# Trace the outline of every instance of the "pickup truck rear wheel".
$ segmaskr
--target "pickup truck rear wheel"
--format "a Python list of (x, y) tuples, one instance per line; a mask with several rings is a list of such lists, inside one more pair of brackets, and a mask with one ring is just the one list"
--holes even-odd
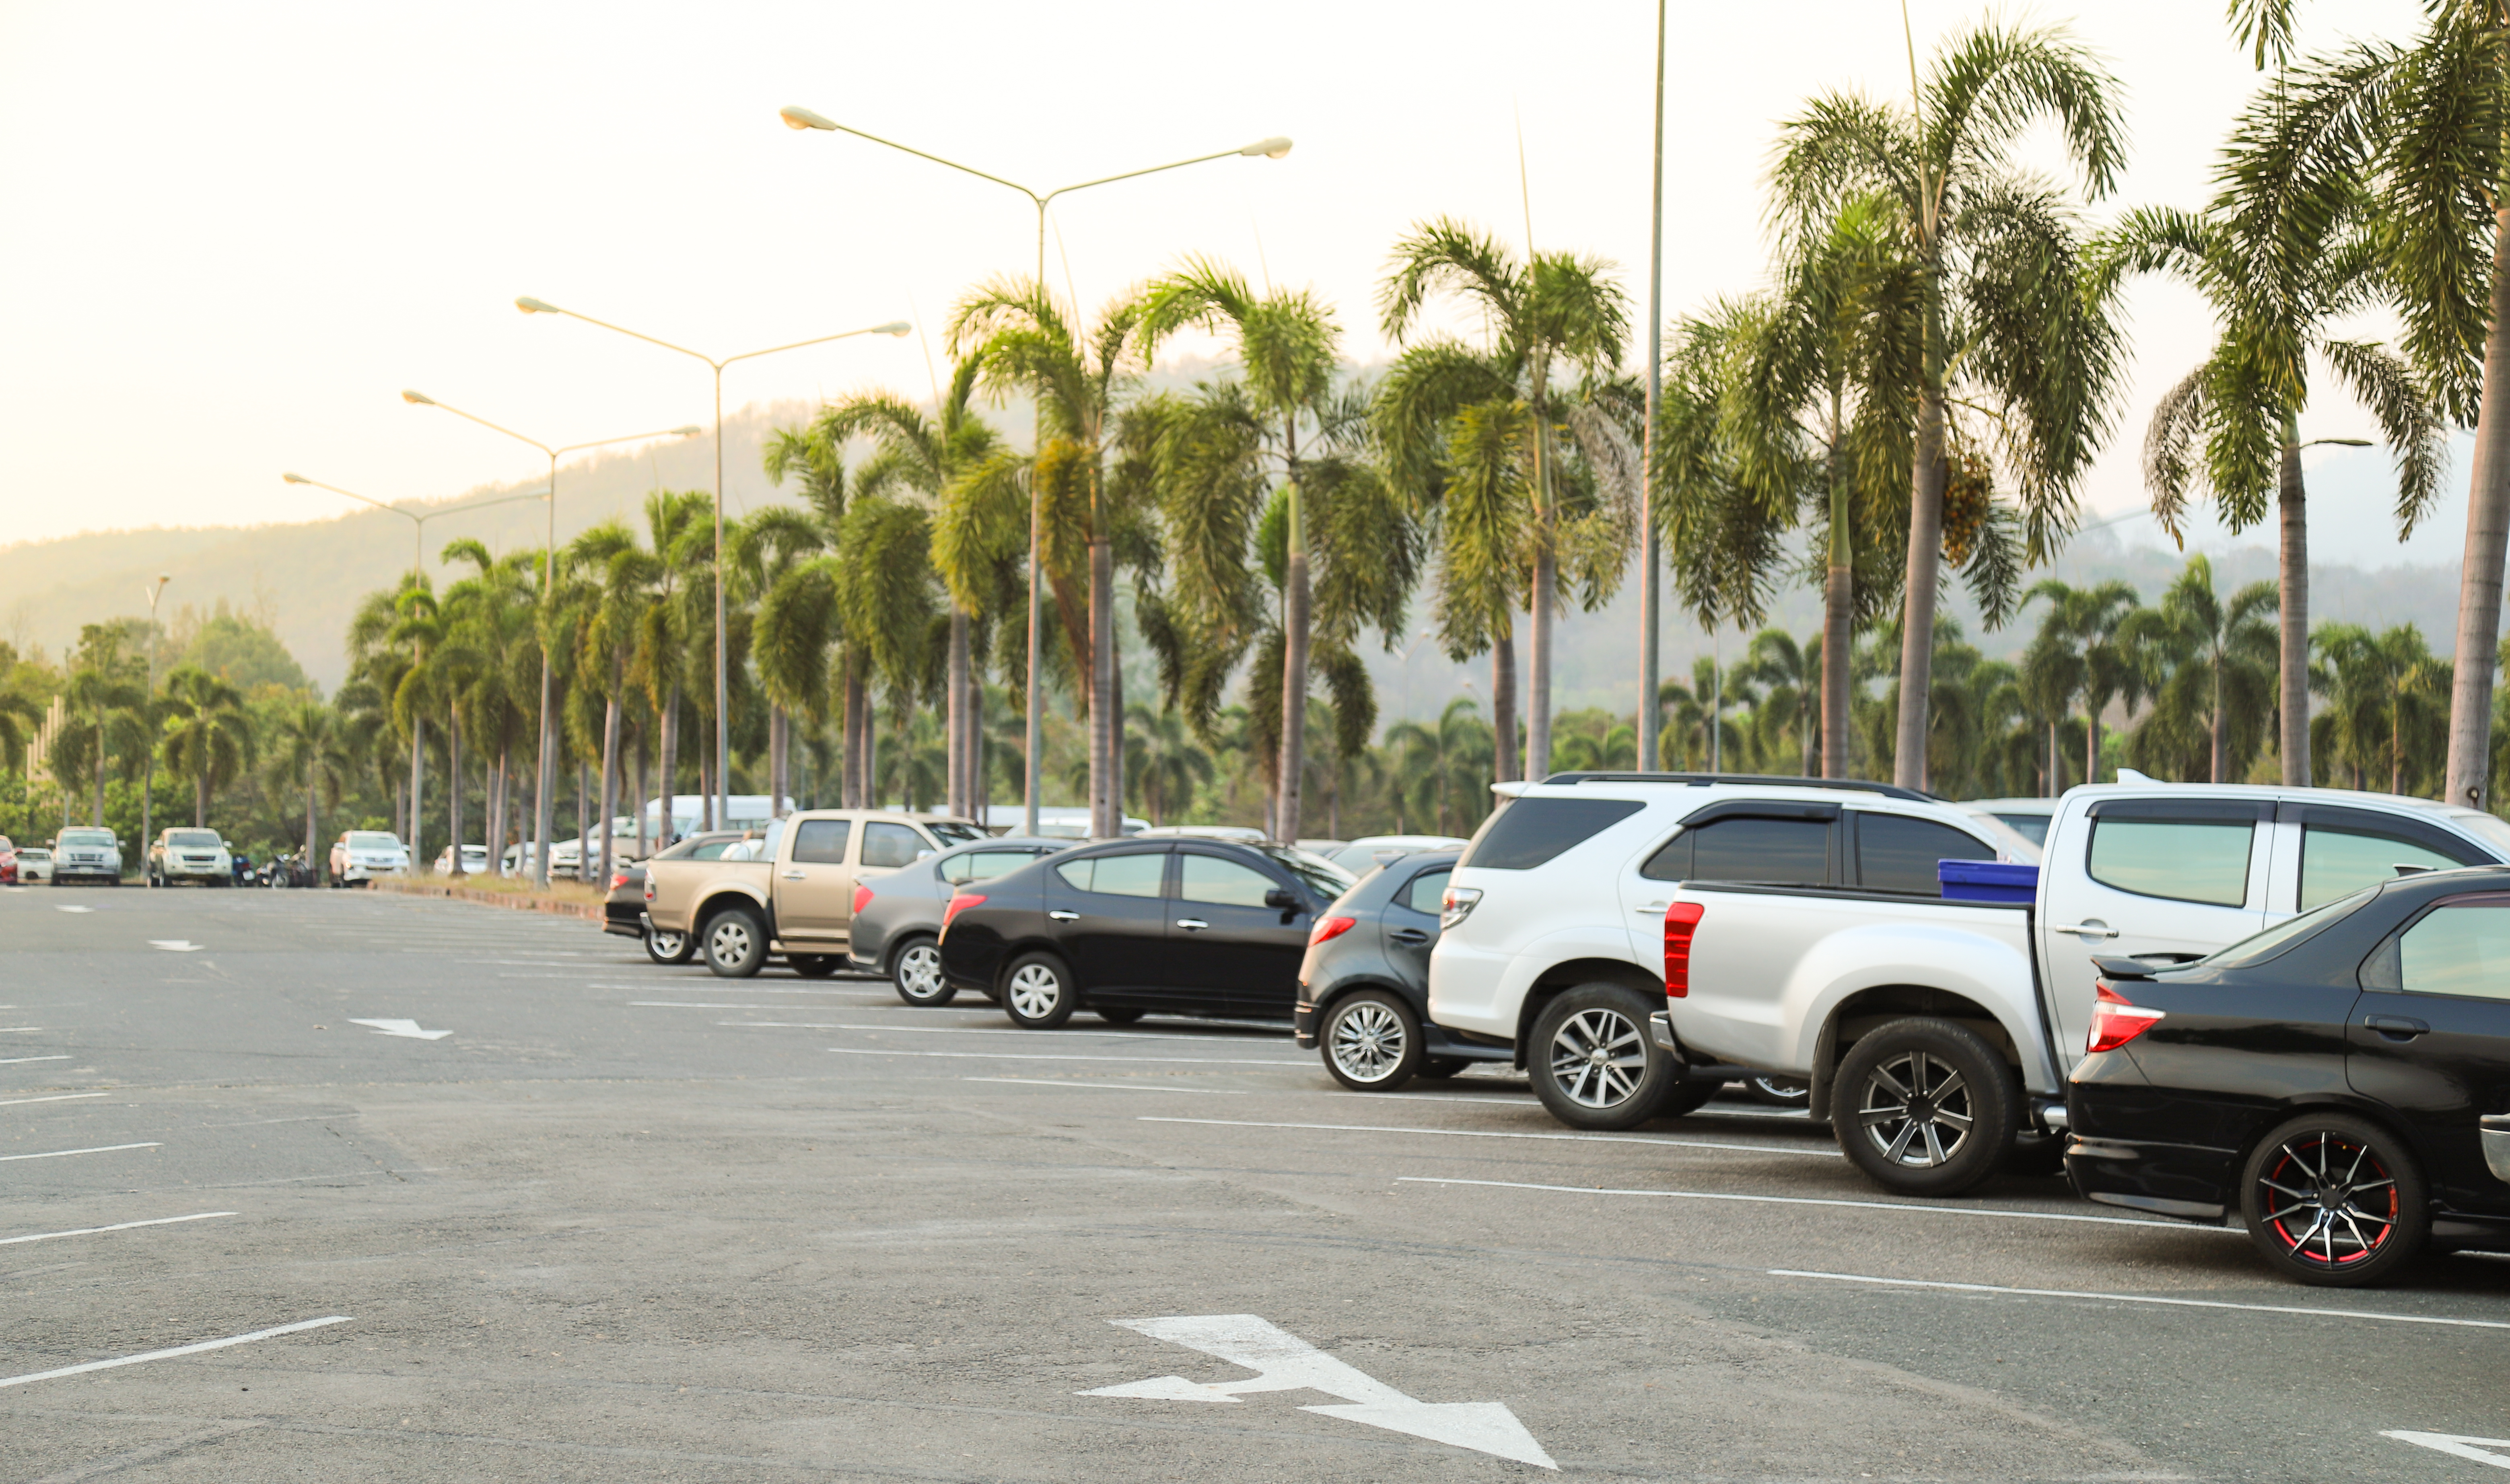
[(1682, 1083), (1682, 1069), (1671, 1054), (1652, 1045), (1646, 1023), (1656, 1003), (1626, 986), (1598, 982), (1568, 989), (1546, 1004), (1534, 1023), (1527, 1064), (1534, 1091), (1555, 1118), (1574, 1128), (1607, 1130), (1627, 1129), (1657, 1116)]
[(1052, 1029), (1065, 1024), (1077, 1008), (1078, 997), (1070, 970), (1060, 959), (1046, 953), (1029, 953), (1014, 961), (1005, 976), (1002, 1005), (1009, 1018), (1022, 1028)]
[(1963, 1194), (1993, 1175), (2004, 1161), (2015, 1137), (2020, 1090), (2010, 1065), (1977, 1033), (1953, 1021), (1915, 1017), (1886, 1023), (1856, 1041), (1843, 1059), (1832, 1091), (1832, 1123), (1843, 1152), (1878, 1184), (1903, 1195), (1944, 1197)]
[(718, 976), (741, 978), (757, 975), (768, 958), (768, 943), (764, 923), (754, 911), (744, 907), (729, 907), (707, 920), (702, 931), (702, 943), (707, 967)]

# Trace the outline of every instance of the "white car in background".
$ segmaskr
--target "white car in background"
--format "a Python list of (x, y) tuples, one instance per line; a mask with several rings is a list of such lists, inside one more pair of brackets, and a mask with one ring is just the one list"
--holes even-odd
[(389, 831), (350, 830), (340, 835), (330, 848), (328, 864), (332, 881), (339, 885), (366, 883), (378, 875), (408, 873), (411, 864), (408, 850), (397, 836)]
[(229, 847), (216, 830), (195, 827), (175, 827), (164, 830), (151, 848), (143, 869), (150, 886), (168, 886), (186, 881), (212, 887), (231, 887), (234, 880), (234, 865)]
[(19, 885), (28, 885), (38, 883), (51, 884), (53, 870), (53, 852), (44, 847), (19, 847), (17, 852)]
[[(478, 875), (487, 873), (489, 862), (485, 846), (465, 844), (462, 848), (462, 868), (466, 874)], [(448, 846), (440, 851), (432, 867), (432, 873), (437, 876), (451, 876), (453, 848)]]
[(111, 829), (98, 826), (64, 827), (55, 839), (51, 885), (59, 886), (74, 880), (94, 880), (119, 886), (123, 866), (121, 849)]

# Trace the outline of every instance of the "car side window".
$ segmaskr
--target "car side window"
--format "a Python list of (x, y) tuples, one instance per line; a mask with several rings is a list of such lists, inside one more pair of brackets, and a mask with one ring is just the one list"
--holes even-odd
[(1996, 851), (1962, 831), (1933, 821), (1875, 811), (1858, 812), (1857, 848), (1860, 883), (1865, 890), (1935, 896), (1941, 895), (1938, 862), (1943, 859), (1993, 860)]
[(1237, 862), (1208, 856), (1188, 853), (1181, 859), (1180, 899), (1206, 904), (1263, 907), (1268, 894), (1281, 888), (1272, 877)]
[(941, 862), (941, 878), (954, 884), (990, 879), (1022, 867), (1036, 858), (1035, 853), (1027, 851), (986, 851), (967, 853), (950, 857)]
[(797, 823), (792, 857), (795, 863), (844, 864), (853, 820), (807, 819)]
[(1159, 897), (1161, 894), (1166, 855), (1164, 851), (1128, 853), (1085, 857), (1057, 865), (1056, 873), (1074, 889), (1097, 894), (1137, 897)]
[(2096, 814), (2087, 854), (2087, 873), (2095, 882), (2136, 894), (2228, 907), (2242, 906), (2246, 902), (2252, 843), (2257, 820), (2225, 812), (2212, 817), (2181, 812), (2139, 814), (2130, 809)]
[(1829, 845), (1832, 823), (1828, 818), (1791, 818), (1730, 815), (1684, 830), (1641, 866), (1641, 874), (1651, 879), (1723, 881), (1781, 885), (1825, 885), (1829, 878)]
[(874, 821), (867, 825), (863, 844), (861, 865), (872, 868), (887, 868), (911, 864), (919, 852), (927, 848), (924, 839), (911, 827), (894, 822)]
[(2397, 941), (2397, 974), (2404, 992), (2510, 1000), (2510, 897), (2491, 896), (2444, 903), (2406, 931)]
[(2487, 862), (2477, 850), (2462, 847), (2456, 855), (2436, 847), (2439, 841), (2414, 839), (2406, 825), (2387, 830), (2364, 812), (2314, 809), (2303, 817), (2299, 910), (2305, 911), (2362, 889), (2396, 877), (2399, 864), (2438, 870)]
[(1405, 888), (1401, 898), (1403, 905), (1415, 911), (1434, 916), (1441, 912), (1443, 894), (1452, 873), (1452, 867), (1440, 867), (1415, 877)]
[[(699, 845), (689, 853), (686, 858), (701, 860), (714, 860), (722, 857), (730, 846), (739, 842), (725, 841), (715, 841)], [(801, 843), (797, 839), (797, 851)], [(838, 848), (842, 853), (842, 844)]]
[(1492, 816), (1476, 834), (1462, 864), (1476, 868), (1520, 870), (1536, 868), (1643, 809), (1643, 803), (1625, 800), (1539, 797), (1516, 799)]

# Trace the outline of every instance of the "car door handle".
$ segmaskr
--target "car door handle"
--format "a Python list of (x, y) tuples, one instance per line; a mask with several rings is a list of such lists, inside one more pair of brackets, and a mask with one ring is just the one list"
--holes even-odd
[(1660, 901), (1635, 907), (1631, 909), (1635, 914), (1660, 917), (1667, 909), (1668, 903)]
[(1202, 931), (1210, 925), (1204, 920), (1188, 918), (1176, 920), (1176, 927), (1190, 931)]
[(2119, 933), (2116, 930), (2089, 923), (2071, 925), (2053, 925), (2051, 931), (2055, 932), (2106, 939), (2118, 937)]
[(782, 879), (790, 881), (803, 881), (808, 879), (808, 873), (799, 871), (789, 871), (782, 874)]
[(2422, 1020), (2410, 1017), (2380, 1014), (2365, 1016), (2365, 1025), (2390, 1040), (2407, 1041), (2428, 1033), (2431, 1027)]
[(1394, 941), (1408, 945), (1417, 945), (1428, 940), (1428, 934), (1425, 932), (1415, 929), (1400, 929), (1390, 934)]
[(1050, 920), (1057, 922), (1073, 922), (1079, 920), (1080, 914), (1076, 912), (1061, 910), (1051, 910), (1046, 913)]

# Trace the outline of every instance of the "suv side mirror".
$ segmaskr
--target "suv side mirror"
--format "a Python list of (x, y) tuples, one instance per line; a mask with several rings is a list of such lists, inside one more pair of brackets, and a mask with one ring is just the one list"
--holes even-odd
[(1287, 911), (1296, 910), (1303, 905), (1294, 894), (1287, 890), (1277, 887), (1266, 893), (1265, 906)]

